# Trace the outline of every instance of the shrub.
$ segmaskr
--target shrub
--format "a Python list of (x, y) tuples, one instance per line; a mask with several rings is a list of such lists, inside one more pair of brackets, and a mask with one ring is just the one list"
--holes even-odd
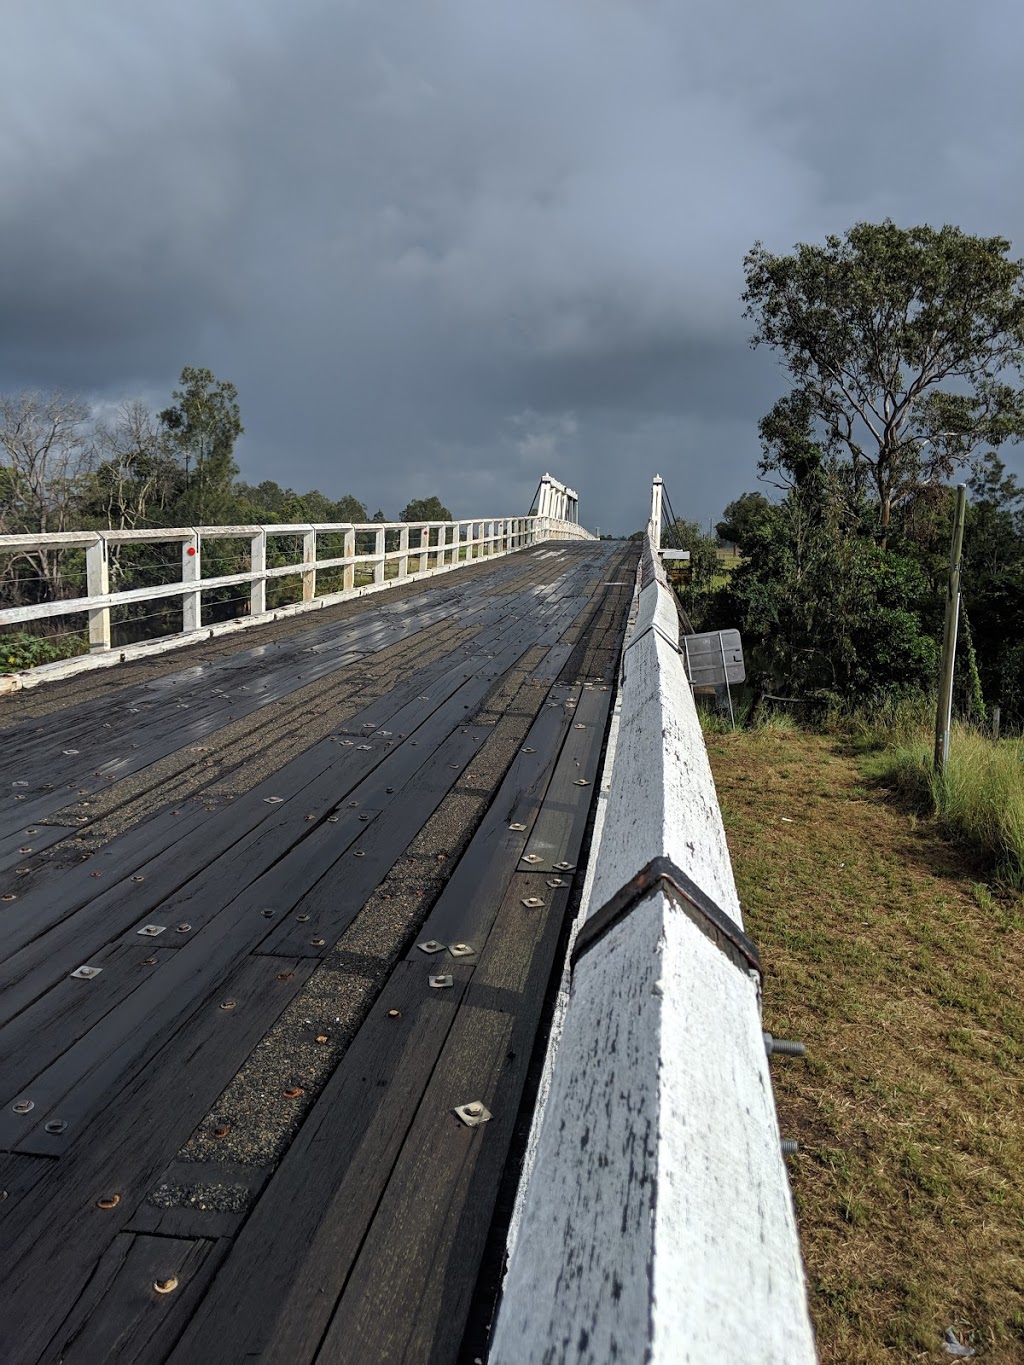
[(0, 636), (0, 674), (33, 668), (39, 665), (77, 656), (88, 652), (87, 642), (77, 635), (65, 635), (45, 638), (22, 633)]

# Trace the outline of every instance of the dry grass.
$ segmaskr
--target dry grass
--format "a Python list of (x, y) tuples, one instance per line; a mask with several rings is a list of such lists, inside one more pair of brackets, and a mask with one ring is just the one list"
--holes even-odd
[(1018, 889), (1024, 887), (1024, 767), (1021, 741), (994, 742), (989, 736), (962, 724), (954, 724), (948, 757), (942, 777), (935, 776), (932, 763), (932, 737), (927, 728), (920, 728), (869, 751), (868, 769), (917, 804), (936, 811), (945, 831), (973, 846), (986, 860), (996, 878)]
[(828, 1365), (951, 1360), (941, 1347), (942, 1330), (954, 1326), (988, 1362), (1024, 1362), (1024, 1010), (1021, 974), (1024, 916), (1020, 898), (987, 887), (965, 848), (946, 843), (937, 827), (895, 807), (841, 740), (777, 729), (707, 736), (748, 929), (760, 945), (766, 966), (765, 1027), (778, 1035), (805, 1039), (809, 1059), (773, 1062), (782, 1133), (800, 1139), (802, 1152), (790, 1165), (822, 1361)]

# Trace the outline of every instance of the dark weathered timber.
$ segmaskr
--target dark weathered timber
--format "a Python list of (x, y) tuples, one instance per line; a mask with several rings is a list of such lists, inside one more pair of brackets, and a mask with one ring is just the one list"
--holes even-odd
[(48, 1365), (90, 1365), (115, 1360), (121, 1365), (156, 1365), (165, 1358), (165, 1342), (181, 1331), (197, 1305), (223, 1257), (227, 1245), (214, 1242), (125, 1234), (116, 1237), (101, 1259), (94, 1276), (65, 1321), (44, 1358)]
[[(479, 828), (426, 921), (419, 937), (446, 943), (464, 941), (479, 947), (500, 901), (496, 893), (520, 865), (573, 718), (573, 707), (567, 704), (578, 694), (566, 688), (555, 688), (549, 697), (562, 703), (558, 705), (545, 704), (540, 711)], [(523, 830), (511, 830), (512, 823), (525, 826)]]
[[(469, 642), (471, 649), (464, 646), (457, 650), (445, 667), (445, 661), (440, 661), (420, 671), (421, 675), (417, 680), (417, 685), (421, 688), (439, 678), (443, 689), (445, 676), (457, 658), (466, 657), (475, 660), (471, 667), (481, 667), (481, 661), (486, 660), (488, 647), (498, 642), (515, 624), (508, 619), (495, 621), (491, 619), (498, 614), (492, 612), (487, 614), (489, 623), (487, 629), (482, 630), (476, 640)], [(19, 825), (18, 829), (8, 837), (7, 842), (12, 850), (22, 842), (22, 835), (29, 824), (25, 807), (16, 808), (19, 822), (24, 819), (25, 823)], [(73, 791), (88, 797), (92, 788), (78, 788), (72, 783), (60, 787), (61, 794), (59, 802), (56, 797), (47, 799), (56, 803), (53, 808), (66, 803)], [(396, 697), (401, 696), (404, 690), (400, 687), (396, 692)], [(371, 707), (364, 718), (369, 718)], [(52, 789), (54, 784), (50, 783), (47, 788)], [(400, 723), (397, 727), (400, 731), (403, 727)], [(48, 842), (53, 841), (50, 835)], [(393, 701), (390, 708), (394, 709)]]
[[(578, 544), (521, 555), (383, 607), (379, 598), (339, 626), (300, 617), (288, 636), (178, 668), (89, 678), (81, 701), (5, 731), (34, 785), (0, 797), (0, 869), (5, 828), (34, 864), (0, 914), (0, 1141), (0, 1190), (0, 1341), (19, 1365), (44, 1360), (403, 1360), (455, 1361), (480, 1269), (512, 1136), (523, 1132), (525, 1075), (549, 1001), (575, 873), (553, 878), (550, 860), (578, 861), (592, 797), (629, 591), (612, 585), (632, 551)], [(261, 1087), (313, 1044), (307, 1010), (329, 1034), (330, 993), (347, 972), (360, 982), (328, 1066), (310, 1071), (290, 1124), (275, 1095), (262, 1134)], [(210, 776), (214, 800), (188, 771), (196, 740), (231, 723), (244, 779), (232, 785), (226, 739)], [(40, 810), (70, 807), (67, 826), (22, 845), (33, 800)], [(229, 1093), (251, 1135), (236, 1147), (211, 1142)], [(436, 810), (440, 846), (456, 850), (453, 867), (411, 847)], [(493, 1110), (491, 1123), (467, 1130), (449, 1110), (476, 1097)], [(158, 1296), (155, 1254), (179, 1255), (178, 1288)], [(470, 956), (423, 954), (414, 944), (431, 937), (472, 944)], [(86, 862), (70, 865), (79, 828), (88, 832), (94, 810), (102, 819)], [(296, 753), (307, 703), (318, 717), (316, 735)], [(161, 791), (180, 772), (191, 795), (172, 805)], [(331, 947), (361, 911), (354, 952)], [(345, 711), (323, 739), (333, 689)], [(266, 734), (259, 733), (262, 708), (284, 698)], [(104, 969), (90, 982), (68, 977), (82, 962)], [(431, 989), (429, 975), (450, 972), (454, 986)], [(165, 925), (162, 936), (139, 938), (143, 923)], [(53, 768), (53, 747), (80, 749)], [(518, 698), (502, 721), (495, 697)], [(120, 819), (128, 832), (96, 847)], [(522, 905), (541, 888), (541, 908)], [(379, 944), (368, 915), (382, 918)], [(422, 640), (429, 662), (414, 664)]]
[[(78, 1297), (112, 1239), (129, 1222), (171, 1155), (181, 1147), (246, 1057), (303, 982), (306, 964), (284, 963), (267, 958), (250, 958), (229, 984), (237, 1008), (223, 1012), (213, 1000), (166, 1042), (163, 1064), (146, 1068), (116, 1094), (81, 1140), (51, 1166), (57, 1167), (21, 1198), (7, 1217), (0, 1257), (4, 1325), (8, 1340), (18, 1343), (21, 1361), (36, 1361)], [(98, 1208), (97, 1201), (118, 1195), (114, 1208)], [(61, 1273), (53, 1276), (55, 1259)]]
[(0, 1152), (0, 1228), (6, 1232), (5, 1223), (21, 1198), (45, 1176), (56, 1169), (56, 1163), (51, 1159), (20, 1154)]
[[(9, 962), (0, 968), (0, 1017), (24, 991), (7, 992), (42, 961), (65, 966), (59, 949), (69, 934), (49, 936), (36, 960), (27, 962), (16, 953), (90, 900), (102, 898), (103, 934), (118, 932), (162, 902), (236, 844), (234, 869), (222, 861), (218, 870), (231, 880), (244, 868), (256, 877), (308, 830), (307, 815), (324, 816), (390, 753), (382, 742), (368, 749), (322, 741), (221, 812), (216, 813), (186, 839), (173, 840), (164, 856), (140, 868), (141, 882), (123, 881), (106, 892), (107, 881), (93, 877), (94, 867), (86, 863), (66, 874), (60, 890), (48, 887), (22, 897), (4, 914), (3, 955)], [(493, 659), (479, 656), (468, 660), (458, 676), (429, 669), (430, 696), (411, 695), (397, 709), (384, 698), (350, 720), (344, 728), (353, 731), (386, 727), (396, 736), (410, 737), (417, 752), (425, 743), (414, 736), (456, 693), (463, 692), (450, 714), (460, 717), (481, 699), (492, 680)], [(163, 818), (165, 828), (185, 816), (184, 824), (196, 828), (187, 807), (169, 809)], [(77, 924), (69, 933), (76, 945), (84, 947)], [(122, 928), (110, 929), (107, 910)], [(293, 803), (301, 798), (301, 812)], [(280, 797), (281, 805), (267, 803)]]
[[(209, 1006), (214, 996), (223, 993), (234, 968), (265, 934), (265, 922), (245, 901), (230, 907), (183, 947), (152, 966), (145, 990), (130, 992), (117, 1009), (106, 1014), (20, 1090), (6, 1098), (0, 1113), (0, 1147), (49, 1155), (68, 1149), (86, 1126), (165, 1045), (196, 1011)], [(35, 1107), (27, 1116), (15, 1112), (12, 1105), (29, 1099)], [(101, 979), (71, 981), (87, 993)], [(67, 1126), (58, 1133), (46, 1132), (46, 1123), (57, 1120)]]
[(85, 982), (66, 976), (49, 992), (0, 1031), (0, 1096), (13, 1098), (71, 1045), (138, 988), (148, 984), (154, 969), (167, 958), (167, 949), (160, 946), (163, 940), (162, 934), (158, 940), (135, 937), (134, 942), (117, 942), (94, 957), (94, 965), (101, 967), (101, 975), (92, 982)]
[[(62, 730), (59, 737), (52, 730), (35, 741), (31, 757), (12, 755), (13, 765), (30, 786), (22, 805), (5, 812), (0, 803), (0, 830), (4, 830), (11, 819), (41, 819), (64, 803), (69, 790), (85, 795), (101, 790), (107, 781), (134, 773), (183, 746), (197, 742), (219, 728), (281, 698), (319, 678), (348, 667), (364, 656), (365, 650), (351, 650), (339, 656), (329, 652), (295, 665), (294, 660), (234, 688), (181, 690), (172, 701), (149, 691), (125, 699), (119, 714), (131, 720), (101, 721), (90, 715)], [(371, 650), (387, 647), (417, 633), (422, 628), (415, 618), (389, 631), (379, 630), (363, 644)], [(113, 746), (116, 756), (108, 757)]]
[[(552, 714), (549, 724), (563, 726), (564, 742), (548, 759), (549, 781), (544, 785), (541, 801), (517, 803), (509, 822), (527, 823), (526, 832), (511, 831), (488, 818), (423, 926), (423, 936), (447, 943), (463, 941), (482, 946), (502, 902), (494, 894), (494, 886), (506, 887), (513, 872), (519, 874), (522, 897), (536, 896), (547, 901), (557, 889), (546, 885), (551, 879), (563, 882), (562, 892), (572, 883), (584, 831), (579, 812), (590, 809), (609, 706), (608, 691), (569, 692), (558, 688), (552, 695), (581, 696), (578, 706), (544, 707), (533, 731), (543, 728), (545, 712)], [(573, 870), (562, 871), (553, 864), (569, 861)], [(528, 854), (542, 857), (536, 865), (524, 861)], [(500, 802), (504, 787), (496, 805), (502, 814), (509, 802)], [(587, 782), (587, 787), (576, 787), (578, 779)]]
[(397, 1157), (423, 1091), (454, 1020), (472, 968), (462, 963), (452, 965), (453, 988), (433, 991), (428, 985), (429, 961), (400, 965), (300, 1132), (244, 1228), (209, 1294), (172, 1357), (173, 1365), (207, 1365), (210, 1341), (230, 1341), (234, 1359), (259, 1359), (267, 1365), (296, 1365), (313, 1357), (375, 1211), (382, 1184)]
[[(482, 1245), (463, 1245), (454, 1260), (462, 1260), (467, 1274), (462, 1294), (446, 1293), (446, 1272), (452, 1273), (452, 1245), (463, 1237), (460, 1229), (472, 1174), (483, 1151), (506, 1143), (513, 1119), (500, 1082), (514, 1052), (514, 1015), (504, 1011), (474, 1007), (467, 998), (449, 1036), (385, 1194), (315, 1360), (326, 1362), (357, 1361), (370, 1365), (451, 1360), (458, 1343)], [(495, 1117), (476, 1128), (465, 1127), (453, 1112), (455, 1106), (481, 1100)], [(439, 1327), (452, 1337), (448, 1354), (433, 1353), (434, 1337)], [(437, 1324), (436, 1313), (443, 1312), (450, 1321)], [(490, 1210), (481, 1213), (485, 1235)]]
[[(446, 1043), (318, 1356), (317, 1361), (413, 1362), (454, 1360), (469, 1310), (551, 976), (571, 889), (571, 876), (558, 888), (549, 888), (542, 873), (515, 873), (492, 919), (465, 1002)], [(577, 743), (565, 745), (531, 837), (560, 861), (579, 853), (591, 803), (573, 774), (596, 771), (605, 728), (595, 722), (610, 702), (606, 693), (588, 695), (588, 730), (572, 733)], [(470, 1100), (482, 1101), (494, 1117), (481, 1127), (466, 1129), (451, 1111)], [(542, 909), (528, 909), (522, 902), (532, 894), (545, 901)]]
[[(237, 1233), (271, 1174), (271, 1168), (226, 1162), (201, 1162), (173, 1161), (159, 1176), (145, 1201), (139, 1206), (125, 1231), (191, 1239), (215, 1239), (232, 1237)], [(169, 1205), (160, 1195), (168, 1190), (183, 1187), (191, 1192), (187, 1203)], [(225, 1201), (226, 1190), (233, 1196)]]

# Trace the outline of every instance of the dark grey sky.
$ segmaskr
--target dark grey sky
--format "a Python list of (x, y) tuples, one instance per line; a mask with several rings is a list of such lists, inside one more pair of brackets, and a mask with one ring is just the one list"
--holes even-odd
[(866, 0), (842, 6), (811, 0), (719, 0), (701, 5), (655, 0), (438, 0), (6, 0), (0, 109), (0, 389), (63, 386), (101, 403), (139, 394), (163, 406), (183, 364), (206, 365), (238, 386), (246, 434), (238, 450), (245, 477), (354, 495), (394, 517), (408, 498), (436, 493), (460, 516), (523, 511), (545, 468), (577, 487), (586, 524), (626, 532), (643, 523), (651, 474), (663, 472), (677, 512), (706, 520), (756, 480), (757, 420), (785, 385), (773, 357), (748, 350), (740, 303), (743, 254), (757, 238), (776, 251), (883, 216), (1008, 236), (1024, 254), (1024, 90), (1019, 71), (1024, 19), (1018, 0)]

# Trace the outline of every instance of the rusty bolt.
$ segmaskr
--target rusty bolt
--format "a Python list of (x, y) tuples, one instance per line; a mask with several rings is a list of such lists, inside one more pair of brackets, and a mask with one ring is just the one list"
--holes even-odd
[(396, 1018), (400, 1017), (400, 1011), (396, 1009), (392, 1009), (388, 1011), (388, 1018)]
[(304, 1093), (301, 1087), (290, 1087), (282, 1092), (285, 1098), (295, 1098), (300, 1096)]
[(229, 1011), (235, 1009), (237, 1004), (237, 1001), (233, 999), (228, 999), (220, 1003), (220, 1007), (222, 1010)]
[(328, 1035), (322, 1034), (317, 1035), (315, 1041), (319, 1044), (326, 1044), (329, 1040)]
[[(154, 1282), (153, 1287), (156, 1292), (162, 1294), (168, 1294), (174, 1291), (178, 1286), (178, 1282), (177, 1278), (172, 1276), (164, 1280), (159, 1280)], [(191, 549), (189, 553), (195, 553)]]
[(115, 1208), (120, 1202), (120, 1196), (117, 1192), (108, 1196), (102, 1197), (95, 1202), (98, 1208), (107, 1210)]
[(222, 1139), (226, 1137), (231, 1130), (231, 1124), (222, 1124), (212, 1130), (212, 1136), (217, 1139)]

